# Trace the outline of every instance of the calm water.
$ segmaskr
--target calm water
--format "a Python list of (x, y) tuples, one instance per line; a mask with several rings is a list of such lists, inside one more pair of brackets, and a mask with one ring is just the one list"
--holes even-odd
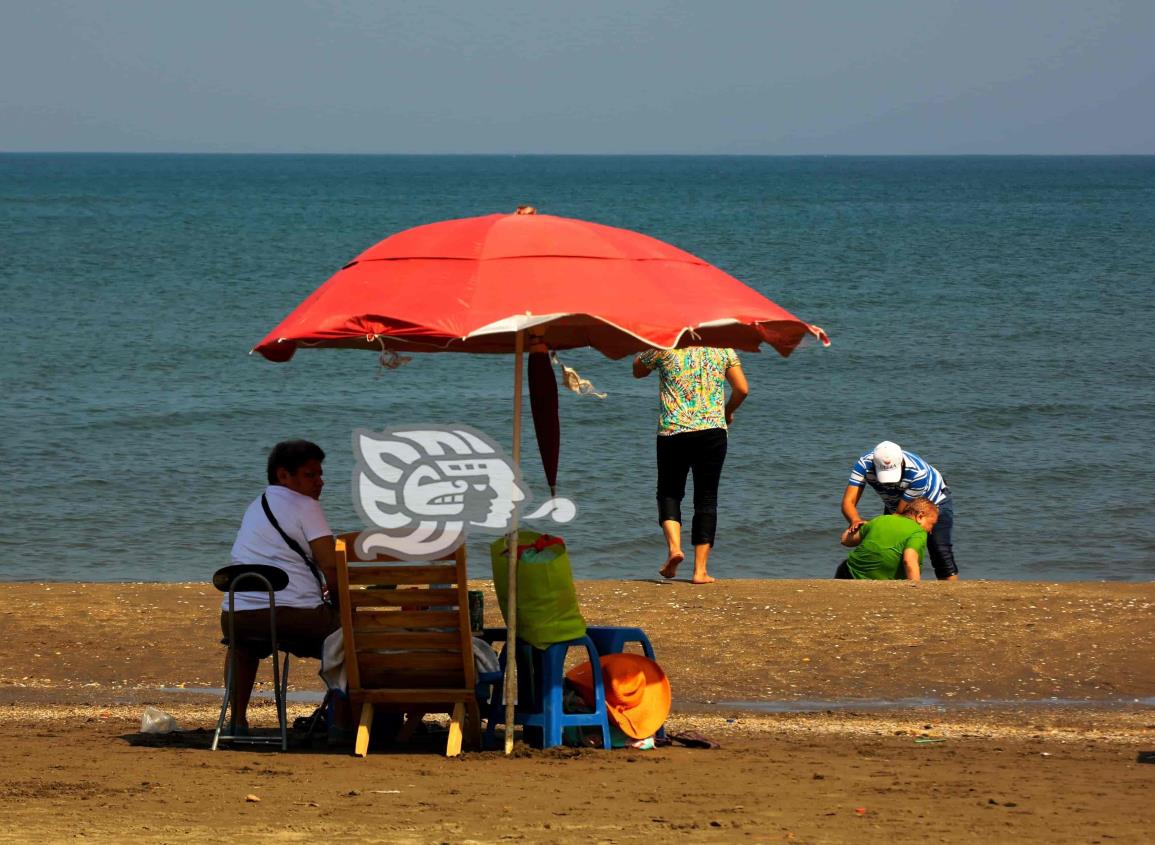
[[(839, 501), (853, 459), (883, 438), (896, 440), (942, 469), (956, 495), (956, 553), (964, 578), (1148, 580), (1155, 576), (1152, 464), (1155, 354), (1155, 158), (871, 158), (164, 156), (0, 155), (0, 331), (0, 454), (6, 478), (0, 497), (0, 579), (202, 580), (226, 559), (242, 510), (262, 487), (265, 450), (279, 439), (307, 436), (327, 448), (325, 507), (335, 528), (358, 528), (349, 490), (352, 429), (411, 423), (467, 421), (509, 446), (513, 358), (425, 354), (400, 370), (378, 374), (373, 354), (358, 351), (306, 350), (285, 366), (247, 355), (248, 349), (315, 287), (370, 243), (415, 224), (535, 205), (542, 211), (646, 231), (717, 264), (831, 334), (833, 347), (808, 346), (786, 360), (770, 352), (743, 356), (752, 392), (732, 433), (713, 571), (721, 577), (829, 577), (839, 559)], [(653, 503), (656, 382), (633, 380), (628, 364), (582, 350), (562, 357), (610, 395), (604, 402), (563, 394), (561, 492), (579, 503), (579, 519), (564, 530), (578, 575), (602, 578), (650, 577), (663, 555)], [(539, 500), (545, 491), (528, 423), (525, 474)], [(489, 557), (474, 539), (472, 575), (485, 578)]]

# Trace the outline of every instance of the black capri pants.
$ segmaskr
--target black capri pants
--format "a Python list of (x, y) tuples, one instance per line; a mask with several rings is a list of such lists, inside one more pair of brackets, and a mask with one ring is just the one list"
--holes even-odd
[(659, 523), (671, 520), (681, 523), (681, 502), (684, 497), (687, 477), (692, 471), (694, 488), (694, 513), (692, 521), (691, 542), (695, 546), (714, 543), (717, 523), (717, 501), (720, 478), (727, 450), (727, 433), (725, 429), (714, 428), (657, 437), (657, 496)]

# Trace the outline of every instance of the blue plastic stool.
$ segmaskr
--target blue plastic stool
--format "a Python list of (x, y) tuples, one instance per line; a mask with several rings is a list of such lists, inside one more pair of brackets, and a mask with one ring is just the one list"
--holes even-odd
[(515, 720), (527, 728), (541, 730), (541, 748), (555, 747), (562, 744), (563, 728), (591, 726), (601, 728), (603, 748), (609, 749), (611, 745), (603, 682), (600, 672), (593, 672), (595, 709), (593, 713), (564, 713), (563, 703), (565, 659), (570, 647), (584, 647), (591, 662), (596, 666), (600, 665), (597, 649), (590, 637), (586, 636), (551, 645), (543, 651), (519, 640), (517, 646), (520, 671), (529, 668), (531, 674), (519, 688), (519, 703)]
[[(577, 647), (585, 648), (591, 662), (598, 665), (598, 652), (589, 635), (553, 644), (544, 650), (538, 649), (520, 639), (517, 644), (518, 666), (518, 704), (515, 710), (515, 722), (528, 729), (527, 736), (540, 732), (540, 748), (561, 746), (563, 729), (567, 727), (595, 727), (601, 729), (603, 748), (611, 748), (611, 742), (601, 672), (593, 672), (596, 708), (593, 713), (566, 713), (563, 706), (565, 659), (570, 648)], [(501, 693), (503, 685), (494, 685), (488, 708), (487, 742), (495, 739), (494, 727), (504, 721), (504, 706)], [(508, 646), (501, 653), (502, 669), (506, 666)]]
[[(594, 643), (599, 655), (615, 654), (624, 652), (627, 643), (640, 643), (644, 654), (648, 659), (655, 660), (654, 652), (648, 637), (641, 628), (633, 627), (603, 626), (587, 627), (587, 635)], [(656, 732), (656, 738), (665, 739), (664, 725)]]
[(613, 654), (624, 652), (626, 643), (636, 642), (641, 644), (644, 655), (651, 660), (655, 659), (653, 649), (647, 636), (641, 628), (631, 627), (601, 626), (587, 627), (587, 635), (594, 643), (599, 655)]

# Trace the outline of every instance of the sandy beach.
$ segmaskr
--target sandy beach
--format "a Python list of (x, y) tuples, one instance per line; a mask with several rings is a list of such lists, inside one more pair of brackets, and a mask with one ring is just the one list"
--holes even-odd
[[(185, 838), (288, 842), (346, 837), (385, 842), (639, 842), (662, 838), (698, 842), (822, 842), (923, 841), (1139, 842), (1148, 839), (1155, 815), (1151, 796), (1155, 767), (1155, 584), (1084, 582), (837, 583), (830, 581), (722, 581), (709, 587), (641, 580), (580, 582), (577, 589), (589, 624), (636, 624), (646, 628), (674, 689), (671, 730), (695, 730), (721, 743), (718, 750), (671, 747), (648, 752), (519, 748), (513, 760), (491, 751), (444, 759), (437, 734), (402, 750), (378, 750), (362, 761), (318, 743), (283, 754), (259, 750), (208, 751), (219, 696), (195, 690), (219, 687), (223, 649), (217, 642), (217, 592), (202, 584), (4, 583), (6, 650), (0, 673), (1, 841), (167, 842)], [(137, 733), (144, 705), (153, 704), (176, 716), (182, 732), (160, 737)], [(313, 661), (294, 661), (294, 690), (320, 690)], [(490, 583), (481, 582), (489, 624), (500, 624)], [(273, 724), (272, 703), (255, 704), (254, 722)], [(305, 715), (313, 706), (298, 701), (290, 715)]]

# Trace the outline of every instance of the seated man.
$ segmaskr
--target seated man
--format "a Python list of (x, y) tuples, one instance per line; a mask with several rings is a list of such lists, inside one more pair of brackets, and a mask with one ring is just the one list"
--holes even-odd
[[(321, 658), (323, 640), (341, 626), (337, 608), (325, 602), (321, 573), (329, 583), (336, 584), (335, 541), (318, 500), (323, 487), (322, 464), (325, 454), (317, 445), (307, 441), (279, 442), (269, 455), (267, 467), (268, 488), (247, 508), (230, 555), (234, 564), (268, 564), (287, 572), (289, 584), (276, 594), (278, 642), (299, 657)], [(239, 644), (236, 649), (236, 672), (232, 710), (233, 728), (238, 734), (247, 731), (247, 709), (260, 660), (271, 654), (271, 645), (255, 648), (242, 643), (267, 641), (269, 633), (269, 602), (265, 592), (236, 592), (235, 597), (235, 627)], [(223, 599), (220, 621), (223, 634), (228, 635), (228, 596)], [(337, 724), (348, 725), (348, 704), (338, 715)]]
[(838, 579), (909, 580), (920, 580), (920, 568), (927, 545), (927, 536), (933, 529), (938, 517), (938, 507), (925, 498), (918, 498), (909, 502), (902, 514), (885, 514), (874, 519), (845, 529), (841, 537), (842, 545), (854, 548), (849, 556), (838, 568), (834, 577)]

